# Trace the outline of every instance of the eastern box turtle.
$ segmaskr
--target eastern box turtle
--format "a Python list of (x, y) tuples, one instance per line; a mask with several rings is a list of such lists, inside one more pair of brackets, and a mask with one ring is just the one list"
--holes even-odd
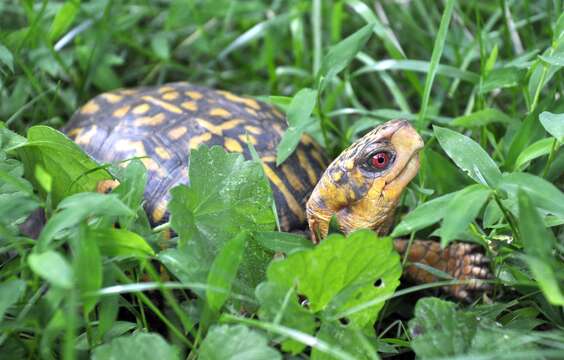
[[(245, 142), (251, 142), (261, 158), (265, 173), (271, 183), (282, 231), (290, 231), (304, 228), (308, 223), (314, 243), (327, 235), (330, 219), (335, 215), (343, 233), (359, 228), (370, 228), (384, 235), (393, 222), (394, 210), (404, 189), (419, 169), (418, 151), (423, 147), (422, 139), (407, 121), (397, 120), (380, 125), (353, 144), (329, 164), (321, 147), (308, 135), (303, 136), (295, 152), (281, 166), (276, 166), (276, 148), (287, 125), (284, 115), (274, 107), (251, 98), (184, 83), (173, 83), (162, 86), (120, 90), (99, 95), (81, 108), (63, 130), (91, 156), (99, 162), (112, 162), (140, 156), (148, 170), (148, 182), (145, 192), (145, 206), (152, 222), (157, 225), (168, 218), (166, 210), (170, 189), (178, 183), (188, 183), (189, 152), (201, 144), (223, 146), (227, 151), (243, 153), (247, 159), (251, 157)], [(467, 298), (470, 291), (483, 290), (486, 286), (480, 280), (488, 276), (487, 260), (474, 245), (455, 243), (443, 250), (437, 242), (426, 240), (415, 240), (407, 250), (408, 240), (397, 239), (394, 246), (402, 254), (408, 253), (408, 260), (426, 264), (448, 273), (459, 280), (476, 279), (467, 285), (450, 287), (447, 291), (458, 298)], [(433, 275), (412, 265), (405, 270), (411, 280), (429, 282), (436, 280)]]

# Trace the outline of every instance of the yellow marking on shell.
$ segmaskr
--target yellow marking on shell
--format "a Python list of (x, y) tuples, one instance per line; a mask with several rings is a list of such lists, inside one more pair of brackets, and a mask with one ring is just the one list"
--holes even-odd
[(190, 139), (190, 149), (194, 149), (198, 147), (201, 144), (205, 143), (210, 140), (211, 140), (212, 136), (212, 134), (208, 132), (195, 136)]
[(186, 95), (194, 100), (198, 100), (202, 98), (203, 98), (203, 94), (199, 92), (195, 91), (186, 91), (185, 93)]
[(160, 200), (156, 205), (151, 215), (152, 220), (156, 223), (160, 222), (163, 219), (166, 212), (167, 204), (165, 200)]
[(254, 116), (258, 116), (258, 115), (257, 111), (251, 108), (247, 107), (245, 107), (245, 109), (246, 111)]
[(238, 126), (238, 125), (244, 121), (240, 119), (235, 119), (224, 122), (218, 125), (215, 125), (209, 121), (201, 118), (196, 118), (196, 122), (207, 130), (216, 135), (223, 135), (223, 131), (232, 129)]
[(166, 176), (166, 172), (162, 169), (154, 159), (145, 157), (141, 159), (144, 165), (148, 170), (156, 172), (160, 177), (164, 177)]
[(320, 152), (315, 149), (313, 149), (309, 152), (312, 158), (318, 163), (321, 169), (325, 169), (327, 166), (327, 164)]
[(179, 93), (175, 91), (171, 91), (163, 94), (162, 99), (165, 100), (174, 100), (178, 98), (179, 97)]
[(130, 108), (130, 106), (128, 105), (124, 106), (123, 106), (115, 110), (112, 115), (116, 117), (120, 118), (126, 115), (128, 112)]
[(262, 157), (261, 156), (261, 160), (264, 162), (276, 162), (276, 157), (272, 155), (267, 155)]
[(97, 131), (97, 125), (92, 125), (86, 132), (82, 131), (79, 133), (75, 139), (76, 144), (82, 144), (84, 145), (90, 143), (90, 142), (96, 133)]
[(263, 168), (267, 177), (283, 195), (292, 213), (298, 217), (301, 222), (305, 220), (304, 212), (302, 208), (280, 178), (267, 164), (263, 164)]
[(141, 115), (149, 111), (151, 106), (149, 104), (145, 103), (138, 105), (133, 108), (132, 113), (136, 115)]
[(196, 102), (194, 101), (186, 101), (181, 104), (181, 107), (187, 110), (192, 111), (196, 111), (198, 110), (198, 106)]
[(67, 132), (67, 135), (72, 138), (73, 138), (79, 134), (83, 129), (81, 128), (74, 128)]
[(257, 101), (251, 98), (242, 97), (226, 91), (217, 91), (221, 94), (227, 99), (233, 102), (245, 104), (248, 107), (258, 110), (260, 109), (260, 106)]
[(285, 164), (281, 165), (281, 169), (284, 175), (295, 190), (302, 191), (304, 190), (304, 186), (302, 182), (299, 177), (295, 174), (293, 170), (289, 165)]
[(101, 96), (107, 101), (114, 104), (122, 100), (124, 96), (112, 93), (106, 93)]
[(278, 117), (283, 119), (284, 118), (285, 118), (284, 114), (279, 111), (276, 107), (272, 107), (272, 110), (271, 110), (274, 115)]
[(128, 96), (129, 95), (133, 95), (138, 93), (138, 90), (134, 89), (122, 89), (124, 90), (119, 90), (119, 94)]
[(100, 107), (95, 100), (91, 100), (82, 107), (80, 111), (82, 114), (91, 115), (99, 111), (100, 109)]
[(315, 142), (311, 136), (309, 134), (305, 133), (304, 133), (301, 138), (301, 142), (307, 145), (314, 145), (315, 143)]
[(124, 152), (129, 152), (133, 150), (135, 156), (146, 156), (147, 154), (144, 145), (142, 141), (135, 141), (124, 139), (119, 139), (115, 144), (115, 148), (117, 151)]
[(158, 92), (162, 94), (168, 92), (177, 90), (175, 88), (167, 85), (163, 86), (161, 86), (158, 90)]
[(241, 145), (237, 140), (230, 138), (225, 138), (224, 141), (224, 146), (228, 151), (232, 152), (236, 152), (240, 153), (243, 152), (243, 149)]
[(246, 131), (255, 135), (259, 135), (262, 134), (262, 130), (259, 127), (247, 125), (244, 128)]
[(140, 159), (144, 165), (148, 170), (156, 172), (159, 176), (163, 177), (166, 176), (166, 172), (162, 169), (154, 159), (148, 157), (146, 152), (145, 147), (142, 141), (133, 141), (125, 139), (120, 139), (122, 140), (117, 141), (114, 148), (118, 151), (129, 152), (133, 151), (134, 155), (140, 157), (144, 157)]
[(228, 111), (222, 108), (212, 108), (209, 113), (212, 116), (216, 116), (226, 118), (231, 116), (231, 113)]
[(159, 146), (155, 148), (156, 155), (157, 154), (161, 159), (165, 160), (167, 160), (171, 159), (171, 156), (169, 152), (164, 148), (160, 146)]
[(252, 145), (256, 145), (257, 144), (257, 140), (255, 136), (248, 134), (242, 134), (237, 137), (244, 143), (249, 143), (249, 141)]
[(168, 111), (171, 112), (179, 114), (183, 113), (182, 109), (174, 105), (158, 99), (150, 96), (143, 96), (142, 98), (147, 101), (155, 105), (159, 106)]
[(187, 133), (187, 128), (184, 126), (179, 126), (174, 128), (168, 132), (168, 137), (173, 140), (177, 140), (185, 134)]
[(141, 117), (135, 120), (134, 122), (134, 126), (154, 126), (158, 125), (162, 123), (166, 120), (166, 115), (163, 113), (158, 113), (157, 115), (151, 116)]
[(281, 135), (285, 132), (284, 131), (281, 126), (281, 125), (277, 123), (274, 123), (271, 125), (276, 132)]
[(307, 174), (311, 184), (316, 184), (317, 180), (317, 175), (315, 171), (312, 167), (305, 153), (302, 149), (299, 149), (295, 152), (297, 153), (298, 161), (299, 162), (301, 167), (305, 170)]

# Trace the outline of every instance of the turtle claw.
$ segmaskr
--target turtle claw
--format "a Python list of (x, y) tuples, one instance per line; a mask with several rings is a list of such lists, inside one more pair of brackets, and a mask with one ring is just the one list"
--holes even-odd
[(445, 271), (458, 280), (467, 281), (467, 283), (459, 285), (451, 286), (445, 288), (446, 292), (455, 297), (462, 300), (469, 301), (484, 293), (491, 292), (491, 285), (486, 281), (493, 278), (489, 268), (491, 260), (483, 254), (482, 248), (476, 245), (464, 243), (453, 243), (445, 250), (445, 255), (448, 259)]

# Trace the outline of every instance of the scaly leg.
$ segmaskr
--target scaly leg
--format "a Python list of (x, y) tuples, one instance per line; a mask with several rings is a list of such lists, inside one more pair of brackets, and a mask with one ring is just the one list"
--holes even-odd
[[(460, 280), (470, 280), (470, 283), (466, 284), (444, 287), (447, 292), (457, 298), (467, 300), (471, 299), (473, 295), (489, 290), (489, 285), (483, 281), (492, 277), (488, 265), (490, 260), (480, 252), (480, 247), (472, 244), (462, 243), (453, 243), (443, 249), (440, 247), (440, 243), (429, 240), (414, 240), (407, 255), (407, 260), (411, 263), (421, 263), (433, 267), (450, 275), (454, 278)], [(438, 280), (436, 276), (421, 268), (411, 265), (406, 268), (405, 273), (408, 279), (420, 283), (429, 283)], [(395, 249), (404, 257), (410, 240), (403, 239), (395, 239), (394, 242)]]

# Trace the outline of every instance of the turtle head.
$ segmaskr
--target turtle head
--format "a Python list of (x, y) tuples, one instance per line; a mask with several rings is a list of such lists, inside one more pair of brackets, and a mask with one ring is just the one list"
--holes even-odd
[(331, 218), (335, 215), (343, 232), (347, 233), (360, 228), (368, 228), (384, 234), (393, 219), (394, 211), (402, 192), (417, 173), (419, 168), (418, 152), (423, 148), (423, 140), (409, 122), (404, 120), (393, 120), (376, 127), (340, 154), (328, 167), (314, 189), (306, 205), (306, 212), (313, 241), (317, 242), (327, 235)]

